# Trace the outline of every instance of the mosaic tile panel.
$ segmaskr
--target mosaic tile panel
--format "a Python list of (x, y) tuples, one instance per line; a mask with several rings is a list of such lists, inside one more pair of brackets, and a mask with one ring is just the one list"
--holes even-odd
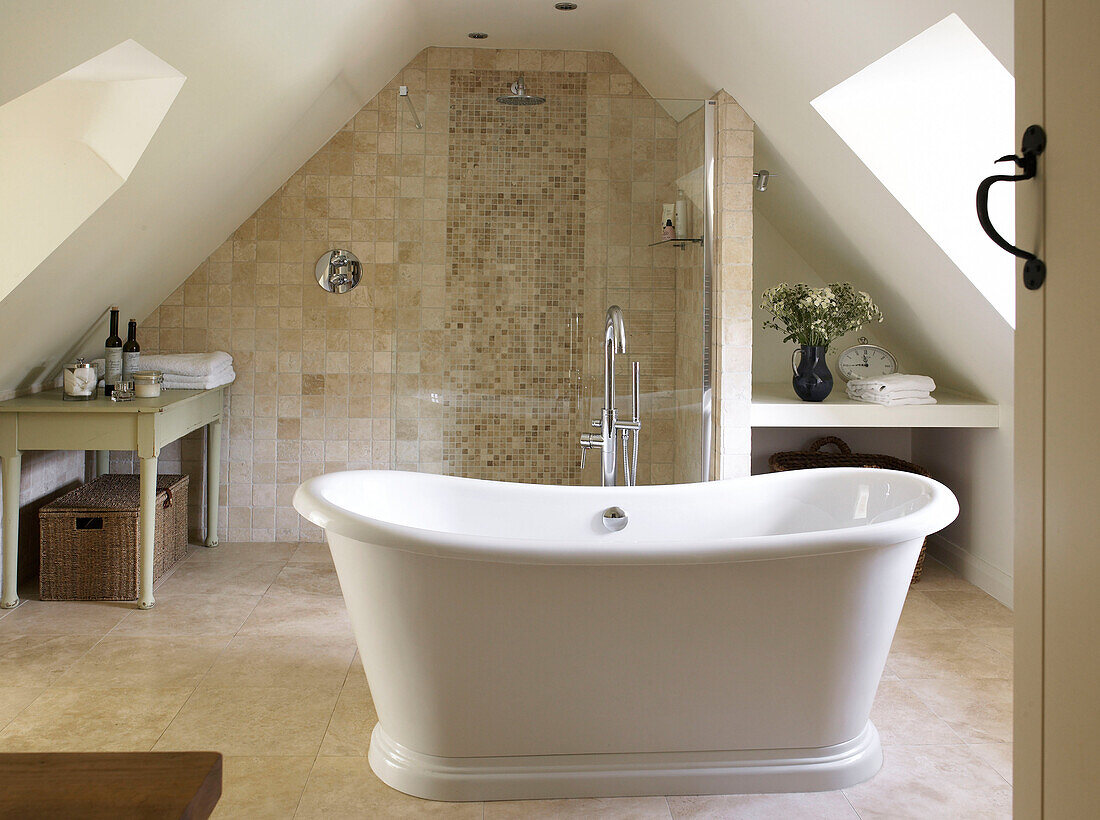
[(575, 481), (575, 451), (566, 444), (576, 432), (573, 319), (583, 301), (586, 79), (584, 73), (527, 72), (527, 88), (548, 100), (541, 106), (505, 106), (495, 100), (516, 78), (511, 72), (452, 71), (449, 127), (446, 302), (444, 323), (445, 367), (444, 460), (447, 473), (472, 477), (543, 483)]

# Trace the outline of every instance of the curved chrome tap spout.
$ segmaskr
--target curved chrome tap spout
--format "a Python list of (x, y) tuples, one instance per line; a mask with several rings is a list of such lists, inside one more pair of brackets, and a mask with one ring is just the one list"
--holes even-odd
[[(626, 350), (625, 328), (622, 310), (618, 305), (612, 305), (607, 310), (605, 320), (605, 364), (604, 409), (614, 412), (615, 402), (615, 360), (616, 354), (625, 354)], [(611, 418), (612, 426), (615, 418)]]
[(622, 354), (626, 353), (626, 342), (624, 322), (622, 309), (617, 305), (612, 305), (607, 309), (605, 327), (605, 344), (614, 344), (616, 353)]

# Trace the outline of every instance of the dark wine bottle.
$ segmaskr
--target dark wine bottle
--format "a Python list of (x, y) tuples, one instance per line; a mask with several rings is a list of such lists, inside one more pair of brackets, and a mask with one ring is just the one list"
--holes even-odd
[(105, 342), (104, 395), (109, 397), (113, 394), (114, 388), (122, 375), (122, 353), (123, 343), (118, 334), (119, 318), (119, 306), (111, 306), (110, 311), (110, 333)]
[(130, 319), (128, 323), (128, 337), (126, 342), (122, 348), (122, 380), (128, 382), (132, 381), (134, 371), (140, 369), (139, 365), (140, 347), (136, 339), (136, 320)]

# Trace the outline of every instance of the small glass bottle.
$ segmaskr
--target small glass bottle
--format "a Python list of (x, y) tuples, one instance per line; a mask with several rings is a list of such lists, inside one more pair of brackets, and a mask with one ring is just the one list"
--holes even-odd
[(130, 319), (128, 323), (128, 337), (126, 342), (122, 347), (122, 382), (132, 382), (134, 372), (139, 369), (140, 347), (136, 339), (136, 320)]
[(110, 397), (114, 390), (115, 384), (122, 379), (122, 353), (123, 343), (118, 334), (119, 318), (119, 306), (111, 306), (110, 311), (110, 333), (105, 342), (104, 395)]

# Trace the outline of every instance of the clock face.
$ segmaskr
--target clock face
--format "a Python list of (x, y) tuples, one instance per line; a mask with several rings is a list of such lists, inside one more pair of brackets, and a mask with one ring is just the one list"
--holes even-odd
[(848, 381), (855, 379), (874, 378), (895, 373), (897, 369), (897, 363), (894, 357), (886, 350), (878, 346), (867, 344), (859, 344), (845, 350), (839, 355), (838, 366), (842, 376)]

